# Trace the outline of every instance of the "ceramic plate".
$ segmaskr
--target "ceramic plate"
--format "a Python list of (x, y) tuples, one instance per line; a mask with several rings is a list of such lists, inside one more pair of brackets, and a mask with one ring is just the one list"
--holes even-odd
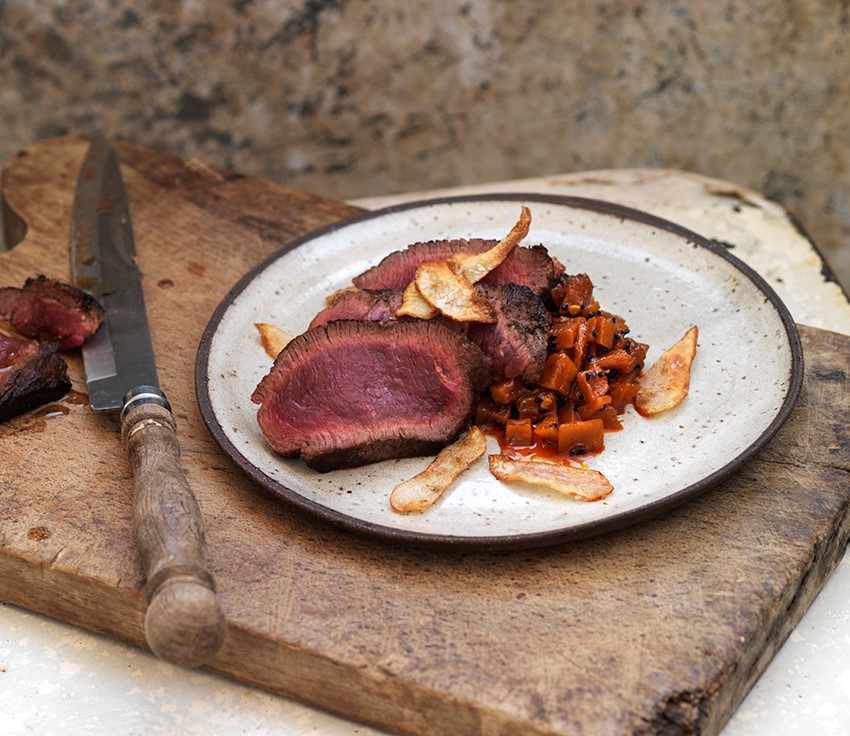
[[(586, 537), (645, 519), (695, 496), (734, 471), (771, 438), (791, 411), (802, 381), (802, 350), (790, 313), (767, 284), (723, 247), (671, 223), (637, 211), (595, 200), (523, 194), (452, 198), (412, 203), (364, 214), (302, 238), (259, 265), (238, 282), (214, 313), (202, 340), (197, 363), (197, 393), (204, 419), (218, 443), (252, 478), (283, 499), (338, 525), (390, 539), (426, 545), (484, 548), (527, 547)], [(424, 469), (431, 458), (394, 460), (354, 469), (317, 473), (298, 460), (280, 458), (269, 450), (258, 428), (250, 395), (272, 363), (261, 347), (253, 323), (268, 322), (295, 334), (302, 332), (329, 295), (387, 254), (416, 241), (462, 237), (501, 238), (514, 224), (524, 203), (532, 210), (532, 226), (524, 245), (542, 243), (573, 273), (588, 272), (602, 308), (625, 317), (635, 339), (649, 344), (648, 365), (695, 323), (699, 328), (699, 343), (687, 399), (673, 410), (648, 420), (628, 409), (621, 432), (606, 434), (606, 450), (587, 462), (610, 479), (615, 489), (604, 501), (589, 503), (530, 486), (506, 485), (493, 479), (483, 457), (439, 502), (422, 514), (401, 515), (392, 511), (387, 500), (394, 485)], [(499, 451), (492, 437), (490, 451)]]

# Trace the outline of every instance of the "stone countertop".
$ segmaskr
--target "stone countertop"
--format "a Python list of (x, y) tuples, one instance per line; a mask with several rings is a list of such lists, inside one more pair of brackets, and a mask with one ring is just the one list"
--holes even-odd
[[(11, 735), (31, 733), (52, 734), (274, 734), (340, 736), (376, 736), (381, 732), (203, 671), (186, 671), (158, 660), (142, 651), (8, 605), (0, 605), (0, 733)], [(355, 201), (361, 207), (376, 208), (418, 198), (487, 192), (539, 192), (613, 200), (669, 219), (721, 243), (759, 272), (779, 294), (798, 322), (850, 335), (850, 304), (812, 244), (784, 210), (757, 193), (724, 181), (664, 170), (619, 170), (493, 183), (487, 185)], [(724, 730), (724, 736), (769, 736), (797, 733), (842, 734), (850, 718), (850, 561), (846, 557)]]

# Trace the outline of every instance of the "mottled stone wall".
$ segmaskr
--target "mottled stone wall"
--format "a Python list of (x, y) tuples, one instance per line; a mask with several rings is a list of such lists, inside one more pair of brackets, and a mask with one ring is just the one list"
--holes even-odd
[(657, 166), (686, 169), (739, 182), (764, 192), (796, 213), (850, 284), (850, 3), (846, 0), (649, 0), (542, 0), (535, 2), (416, 0), (229, 0), (225, 2), (142, 0), (0, 0), (0, 161), (36, 139), (96, 129), (143, 144), (202, 159), (334, 197), (349, 197), (596, 168)]

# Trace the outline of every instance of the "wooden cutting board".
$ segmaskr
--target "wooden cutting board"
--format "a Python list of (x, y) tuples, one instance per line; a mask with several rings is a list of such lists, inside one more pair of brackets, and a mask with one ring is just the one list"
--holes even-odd
[[(198, 341), (212, 311), (239, 276), (289, 239), (357, 211), (350, 206), (134, 146), (117, 144), (127, 182), (161, 380), (175, 408), (185, 465), (207, 524), (208, 556), (229, 622), (228, 639), (210, 669), (392, 731), (413, 734), (717, 733), (819, 591), (842, 554), (850, 534), (848, 436), (850, 337), (801, 327), (807, 365), (804, 389), (797, 408), (777, 437), (737, 475), (696, 500), (648, 523), (589, 541), (529, 552), (451, 553), (394, 547), (332, 528), (268, 496), (244, 477), (209, 437), (196, 405), (192, 375)], [(141, 573), (131, 534), (131, 483), (115, 417), (94, 413), (73, 397), (0, 426), (0, 599), (143, 647)], [(68, 233), (73, 184), (87, 144), (64, 138), (25, 149), (1, 171), (7, 238), (24, 240), (0, 256), (0, 283), (17, 284), (37, 273), (69, 279)], [(79, 353), (68, 355), (75, 390), (85, 392)]]

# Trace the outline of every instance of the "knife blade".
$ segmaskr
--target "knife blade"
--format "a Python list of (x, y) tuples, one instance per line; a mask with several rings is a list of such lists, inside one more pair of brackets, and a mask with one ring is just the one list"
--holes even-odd
[(159, 382), (136, 253), (128, 201), (118, 158), (103, 137), (95, 137), (91, 142), (78, 174), (71, 219), (71, 265), (74, 284), (99, 300), (106, 314), (97, 332), (81, 348), (92, 410), (120, 410), (121, 429), (134, 479), (133, 516), (134, 533), (146, 577), (145, 637), (151, 650), (161, 658), (186, 667), (200, 666), (214, 656), (224, 641), (226, 624), (213, 579), (205, 563), (205, 534), (200, 509), (180, 463), (180, 450), (172, 410)]

